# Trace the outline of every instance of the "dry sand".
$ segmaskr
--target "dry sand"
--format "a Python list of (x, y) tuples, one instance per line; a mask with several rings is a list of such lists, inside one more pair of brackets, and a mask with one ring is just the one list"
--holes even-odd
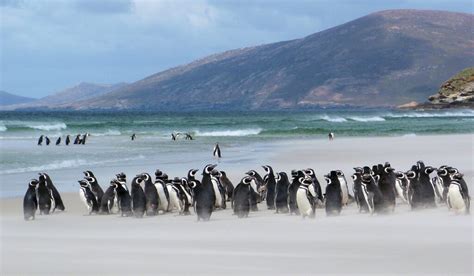
[[(473, 275), (472, 216), (457, 216), (448, 212), (444, 205), (435, 209), (412, 212), (407, 205), (399, 204), (394, 214), (385, 216), (372, 216), (357, 213), (355, 205), (348, 206), (339, 217), (326, 217), (323, 210), (318, 209), (316, 219), (312, 220), (268, 211), (263, 205), (247, 219), (237, 219), (229, 209), (214, 212), (209, 223), (197, 223), (195, 216), (179, 216), (174, 213), (145, 219), (122, 218), (115, 216), (87, 216), (77, 193), (63, 194), (67, 212), (37, 217), (36, 221), (26, 222), (22, 219), (21, 198), (1, 199), (1, 275), (43, 274), (48, 275), (83, 274), (94, 275), (112, 274), (155, 275), (179, 274), (278, 275), (351, 274), (368, 275)], [(235, 183), (246, 169), (252, 168), (257, 161), (273, 165), (276, 171), (312, 167), (316, 169), (319, 177), (331, 169), (344, 169), (348, 178), (354, 166), (390, 161), (395, 168), (405, 169), (421, 158), (429, 165), (438, 166), (446, 163), (458, 167), (465, 175), (472, 194), (473, 170), (473, 135), (338, 139), (332, 143), (325, 141), (289, 141), (270, 143), (266, 146), (274, 153), (262, 160), (256, 158), (228, 170)]]

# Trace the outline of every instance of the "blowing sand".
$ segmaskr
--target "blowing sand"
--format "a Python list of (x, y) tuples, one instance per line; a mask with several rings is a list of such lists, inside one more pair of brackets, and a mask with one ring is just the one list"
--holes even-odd
[[(408, 206), (400, 203), (393, 215), (373, 216), (358, 213), (355, 205), (347, 206), (339, 217), (326, 217), (323, 209), (318, 209), (314, 220), (268, 211), (263, 204), (245, 220), (234, 217), (230, 209), (214, 212), (209, 223), (198, 223), (195, 216), (179, 216), (175, 213), (140, 219), (105, 216), (87, 216), (77, 193), (63, 193), (67, 211), (49, 216), (37, 216), (36, 221), (24, 222), (22, 216), (21, 198), (1, 199), (1, 275), (43, 274), (48, 275), (81, 274), (95, 275), (110, 274), (146, 274), (165, 275), (169, 274), (284, 275), (342, 274), (377, 275), (472, 275), (473, 269), (472, 216), (457, 216), (449, 212), (444, 204), (435, 209), (412, 212)], [(322, 175), (332, 169), (343, 169), (351, 187), (350, 175), (354, 166), (390, 161), (395, 168), (406, 170), (412, 164), (421, 159), (429, 165), (438, 166), (448, 164), (457, 167), (464, 174), (472, 193), (473, 171), (473, 135), (440, 136), (338, 139), (331, 143), (319, 140), (311, 141), (306, 140), (274, 142), (263, 145), (271, 154), (253, 157), (232, 166), (224, 163), (220, 165), (236, 184), (246, 170), (256, 168), (256, 164), (270, 164), (278, 171), (310, 167), (316, 168), (319, 180), (323, 182)], [(135, 168), (140, 164), (130, 164)]]

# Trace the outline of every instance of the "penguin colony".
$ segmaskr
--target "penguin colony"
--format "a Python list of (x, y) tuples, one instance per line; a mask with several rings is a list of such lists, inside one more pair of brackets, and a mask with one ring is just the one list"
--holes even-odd
[[(412, 210), (435, 207), (444, 204), (457, 214), (470, 214), (470, 199), (467, 185), (461, 173), (455, 168), (444, 165), (436, 169), (419, 161), (406, 172), (397, 171), (388, 163), (354, 168), (352, 194), (349, 191), (349, 187), (343, 172), (335, 169), (324, 176), (326, 184), (324, 193), (313, 169), (293, 170), (291, 174), (291, 181), (285, 172), (274, 173), (272, 166), (264, 165), (265, 174), (263, 178), (256, 170), (249, 170), (235, 187), (224, 172), (216, 169), (217, 165), (210, 164), (203, 167), (201, 180), (197, 178), (198, 169), (190, 169), (186, 177), (169, 178), (167, 174), (158, 169), (154, 179), (147, 173), (138, 174), (130, 181), (130, 190), (127, 185), (127, 176), (122, 172), (112, 179), (104, 192), (92, 171), (84, 171), (84, 178), (78, 181), (80, 186), (79, 194), (89, 214), (116, 214), (127, 217), (155, 216), (166, 213), (176, 211), (181, 215), (190, 215), (193, 208), (198, 220), (209, 221), (213, 211), (230, 207), (238, 218), (246, 218), (251, 211), (258, 211), (257, 203), (265, 202), (267, 209), (280, 213), (299, 215), (305, 218), (315, 218), (317, 208), (324, 209), (327, 216), (338, 216), (347, 205), (356, 202), (360, 213), (377, 214), (386, 214), (394, 212), (397, 201), (408, 204)], [(42, 214), (47, 215), (57, 210), (65, 210), (62, 200), (50, 177), (45, 173), (40, 173), (39, 179), (34, 179), (29, 182), (23, 205), (25, 220), (34, 219), (37, 210)], [(429, 176), (435, 172), (434, 178)]]
[[(70, 135), (66, 135), (65, 139), (64, 140), (64, 145), (68, 146), (71, 142), (75, 145), (85, 145), (87, 138), (91, 135), (88, 133), (84, 133), (86, 134), (77, 134), (72, 142), (71, 137)], [(38, 146), (42, 146), (44, 142), (47, 147), (51, 142), (50, 138), (48, 136), (42, 135), (38, 138), (37, 144)], [(60, 145), (62, 140), (62, 136), (58, 137), (55, 143), (56, 147)]]

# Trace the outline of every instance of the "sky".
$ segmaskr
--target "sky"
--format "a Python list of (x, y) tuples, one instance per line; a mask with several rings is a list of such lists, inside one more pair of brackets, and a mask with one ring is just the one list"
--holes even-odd
[(0, 0), (0, 90), (24, 96), (39, 98), (83, 82), (103, 83), (134, 82), (154, 73), (216, 53), (232, 49), (299, 38), (355, 19), (373, 12), (389, 9), (431, 9), (473, 13), (472, 0), (254, 0), (39, 0)]

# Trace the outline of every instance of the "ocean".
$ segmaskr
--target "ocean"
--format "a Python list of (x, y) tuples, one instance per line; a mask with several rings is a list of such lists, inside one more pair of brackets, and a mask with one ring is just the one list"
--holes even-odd
[[(304, 139), (327, 139), (328, 132), (334, 132), (337, 139), (364, 136), (408, 136), (474, 133), (474, 110), (407, 111), (376, 109), (365, 110), (353, 109), (328, 109), (324, 110), (300, 112), (243, 112), (213, 113), (209, 112), (193, 113), (124, 112), (0, 112), (0, 139), (1, 157), (0, 164), (1, 196), (21, 195), (28, 180), (41, 171), (51, 172), (61, 171), (65, 181), (64, 171), (76, 174), (82, 170), (97, 167), (105, 168), (111, 177), (117, 172), (128, 169), (134, 172), (133, 165), (139, 171), (141, 167), (151, 168), (187, 168), (217, 161), (211, 155), (214, 144), (218, 142), (223, 150), (225, 164), (243, 164), (253, 160), (264, 159), (265, 155), (269, 154), (265, 147), (268, 141), (280, 141)], [(85, 145), (64, 145), (65, 136), (69, 134), (73, 140), (76, 134), (91, 133)], [(171, 132), (189, 132), (195, 139), (191, 141), (180, 138), (176, 141), (171, 140)], [(51, 140), (51, 146), (36, 146), (39, 135), (47, 135)], [(20, 183), (9, 186), (5, 185), (10, 179)], [(61, 146), (55, 146), (56, 139), (62, 136)], [(131, 142), (130, 137), (134, 132), (138, 138)]]

